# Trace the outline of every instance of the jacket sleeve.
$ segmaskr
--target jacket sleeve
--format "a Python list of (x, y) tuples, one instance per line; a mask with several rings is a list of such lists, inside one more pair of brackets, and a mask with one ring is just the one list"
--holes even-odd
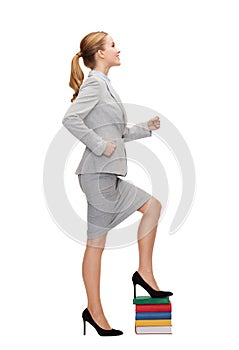
[(151, 136), (152, 134), (152, 132), (148, 127), (147, 121), (135, 125), (131, 127), (128, 127), (126, 126), (122, 137), (124, 138), (124, 142), (126, 142), (142, 138)]
[(67, 111), (62, 121), (63, 125), (78, 139), (83, 143), (95, 154), (99, 156), (103, 154), (106, 147), (107, 142), (92, 129), (88, 128), (84, 122), (84, 119), (96, 105), (99, 101), (100, 87), (99, 82), (96, 80), (89, 79), (89, 81), (81, 88), (77, 97), (70, 107)]

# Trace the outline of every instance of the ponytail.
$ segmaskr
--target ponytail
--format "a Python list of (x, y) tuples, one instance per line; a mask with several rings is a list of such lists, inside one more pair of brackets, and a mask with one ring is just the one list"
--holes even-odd
[(71, 100), (72, 103), (78, 95), (80, 87), (82, 84), (84, 78), (84, 74), (80, 66), (79, 62), (79, 58), (83, 56), (82, 55), (81, 51), (80, 51), (73, 57), (71, 65), (71, 70), (69, 86), (75, 91)]
[(84, 74), (79, 64), (79, 58), (82, 57), (85, 66), (93, 70), (95, 66), (95, 55), (98, 50), (104, 50), (105, 38), (108, 34), (102, 31), (97, 32), (92, 32), (88, 34), (81, 40), (80, 47), (80, 51), (73, 57), (71, 65), (71, 72), (69, 85), (75, 92), (71, 100), (72, 103), (78, 95), (81, 86), (84, 78)]

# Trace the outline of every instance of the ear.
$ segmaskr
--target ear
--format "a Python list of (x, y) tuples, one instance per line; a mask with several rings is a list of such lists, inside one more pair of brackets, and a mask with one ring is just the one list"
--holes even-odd
[(104, 52), (102, 50), (98, 50), (97, 53), (99, 58), (104, 58)]

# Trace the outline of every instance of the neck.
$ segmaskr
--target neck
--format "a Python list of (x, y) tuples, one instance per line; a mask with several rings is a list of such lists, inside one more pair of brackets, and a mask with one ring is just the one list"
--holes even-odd
[(99, 71), (106, 75), (108, 75), (108, 74), (110, 67), (104, 67), (100, 65), (96, 65), (94, 68), (94, 70), (95, 70)]

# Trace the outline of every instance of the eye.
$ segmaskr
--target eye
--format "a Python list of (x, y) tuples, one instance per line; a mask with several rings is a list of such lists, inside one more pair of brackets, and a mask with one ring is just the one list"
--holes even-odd
[(113, 41), (112, 46), (113, 47), (115, 47), (115, 43)]

